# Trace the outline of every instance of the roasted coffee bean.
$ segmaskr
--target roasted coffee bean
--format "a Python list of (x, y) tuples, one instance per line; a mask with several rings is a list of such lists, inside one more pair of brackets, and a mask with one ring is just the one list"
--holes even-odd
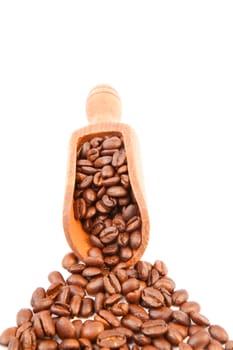
[(155, 269), (159, 272), (161, 276), (163, 276), (167, 275), (168, 271), (166, 264), (162, 261), (158, 260), (156, 261), (155, 261), (154, 265)]
[(81, 219), (85, 217), (87, 208), (86, 205), (86, 203), (84, 199), (82, 198), (77, 198), (79, 199), (75, 200), (74, 205), (74, 214), (76, 219)]
[(158, 290), (152, 287), (146, 287), (142, 292), (142, 300), (144, 301), (146, 305), (153, 308), (157, 308), (163, 306), (164, 302), (164, 298), (161, 292)]
[(85, 293), (84, 289), (81, 286), (77, 285), (72, 285), (68, 286), (70, 287), (70, 296), (73, 297), (75, 295), (81, 295), (79, 296), (84, 297)]
[(63, 339), (61, 343), (59, 345), (59, 350), (79, 350), (80, 348), (80, 344), (78, 340), (74, 338), (69, 338), (71, 339)]
[(159, 275), (158, 271), (153, 267), (152, 268), (149, 273), (148, 280), (147, 279), (148, 286), (153, 286), (158, 280), (160, 276)]
[(229, 338), (227, 332), (226, 333), (225, 329), (218, 325), (211, 325), (208, 330), (209, 330), (209, 332), (212, 337), (213, 338), (221, 343), (225, 343), (227, 342)]
[(95, 176), (93, 175), (99, 170), (94, 167), (88, 166), (82, 166), (80, 169), (81, 172), (87, 175), (91, 175)]
[(104, 305), (106, 308), (113, 305), (122, 299), (122, 295), (118, 293), (114, 293), (116, 294), (113, 294), (109, 296), (105, 299)]
[(209, 326), (210, 324), (209, 320), (204, 316), (202, 315), (198, 312), (191, 312), (190, 315), (191, 320), (198, 325), (203, 326)]
[(32, 295), (31, 300), (31, 306), (34, 307), (35, 303), (39, 300), (44, 299), (46, 297), (46, 293), (44, 288), (40, 287), (39, 287), (37, 288), (36, 288)]
[(31, 321), (33, 314), (31, 310), (26, 308), (22, 309), (20, 309), (17, 314), (16, 317), (16, 323), (18, 327), (22, 325), (22, 324), (26, 322)]
[(117, 239), (117, 244), (121, 247), (127, 247), (129, 242), (129, 234), (126, 232), (120, 232)]
[(127, 205), (129, 204), (131, 200), (130, 196), (126, 196), (128, 197), (124, 197), (118, 198), (118, 206), (122, 207)]
[(136, 304), (129, 304), (129, 313), (130, 313), (137, 317), (143, 321), (145, 321), (149, 319), (149, 316), (145, 309), (141, 306)]
[(101, 274), (101, 269), (97, 267), (85, 267), (83, 271), (82, 270), (82, 274), (85, 278), (89, 279), (87, 278), (91, 278), (97, 276)]
[(11, 338), (14, 338), (16, 335), (17, 327), (12, 327), (5, 329), (2, 333), (0, 337), (0, 344), (4, 346), (8, 346), (9, 343)]
[(227, 341), (225, 345), (225, 350), (233, 350), (233, 341)]
[(117, 277), (121, 283), (125, 282), (128, 278), (128, 276), (127, 271), (122, 268), (117, 268), (115, 272), (115, 273)]
[(73, 265), (67, 270), (71, 273), (82, 273), (82, 272), (86, 266), (82, 263), (77, 263)]
[(110, 348), (110, 349), (114, 348), (118, 348), (126, 344), (126, 336), (115, 329), (110, 329), (112, 330), (106, 330), (99, 334), (97, 338), (97, 344), (102, 348)]
[(33, 307), (33, 310), (35, 313), (40, 311), (49, 309), (52, 305), (53, 304), (53, 300), (51, 298), (47, 297), (46, 298), (40, 299), (35, 300)]
[(127, 207), (123, 208), (122, 213), (123, 217), (125, 221), (129, 221), (130, 219), (138, 214), (138, 210), (136, 205), (134, 204), (129, 204)]
[(173, 345), (176, 346), (178, 346), (183, 340), (184, 339), (182, 335), (177, 328), (174, 327), (170, 325), (168, 325), (168, 327), (166, 335), (167, 340)]
[(96, 148), (92, 148), (88, 150), (86, 154), (87, 160), (91, 161), (89, 162), (94, 162), (99, 156), (99, 150)]
[(56, 331), (60, 339), (71, 338), (75, 338), (76, 334), (74, 325), (72, 323), (68, 318), (64, 317), (61, 317), (57, 319), (56, 324)]
[(85, 142), (82, 146), (79, 153), (79, 158), (86, 158), (87, 154), (87, 152), (91, 147), (90, 143), (89, 142)]
[(102, 173), (99, 171), (97, 172), (96, 172), (93, 178), (93, 184), (98, 187), (102, 186), (102, 181), (103, 181), (102, 177)]
[(80, 338), (82, 326), (83, 325), (81, 320), (79, 319), (74, 319), (72, 322), (73, 325), (75, 330), (75, 336), (77, 339)]
[(90, 340), (86, 338), (79, 338), (79, 342), (82, 349), (88, 350), (92, 350), (93, 349), (92, 344)]
[(180, 307), (181, 311), (183, 311), (187, 313), (196, 312), (200, 312), (200, 305), (196, 302), (190, 301), (189, 301), (182, 303)]
[(103, 141), (102, 146), (104, 150), (109, 149), (116, 149), (120, 148), (120, 147), (122, 143), (122, 142), (120, 138), (116, 136), (113, 136), (108, 138)]
[(120, 259), (118, 255), (114, 255), (110, 256), (106, 256), (104, 260), (105, 263), (108, 267), (112, 267), (119, 263), (119, 261)]
[(188, 332), (189, 336), (190, 336), (201, 330), (205, 330), (203, 329), (206, 327), (198, 325), (194, 324), (193, 324), (188, 328)]
[(188, 338), (188, 343), (191, 347), (196, 348), (201, 348), (203, 349), (209, 344), (210, 338), (208, 334), (205, 330), (201, 330), (190, 336), (189, 340)]
[(37, 313), (33, 316), (33, 327), (38, 338), (51, 337), (53, 337), (55, 334), (55, 325), (53, 320), (50, 314), (50, 311), (44, 310), (46, 311), (41, 311)]
[(137, 264), (138, 277), (140, 280), (147, 281), (148, 277), (149, 277), (149, 273), (151, 269), (151, 265), (144, 261), (139, 261)]
[(165, 306), (161, 306), (163, 307), (156, 308), (152, 308), (149, 310), (149, 314), (151, 319), (161, 319), (167, 322), (170, 320), (171, 320), (173, 311), (169, 308)]
[(120, 177), (120, 183), (121, 183), (123, 187), (128, 188), (130, 186), (130, 182), (129, 177), (127, 174), (122, 174)]
[(114, 168), (110, 165), (106, 165), (102, 168), (101, 175), (102, 173), (102, 177), (103, 179), (113, 177), (115, 173), (115, 172)]
[(115, 207), (117, 204), (117, 202), (115, 198), (110, 197), (107, 195), (103, 195), (102, 200), (101, 200), (104, 206), (110, 209)]
[(89, 266), (100, 267), (104, 265), (104, 261), (102, 257), (95, 257), (89, 256), (85, 258), (84, 261), (87, 266)]
[(104, 287), (105, 291), (109, 294), (121, 293), (121, 286), (119, 281), (117, 277), (112, 272), (108, 275), (106, 277), (105, 275), (103, 279)]
[(153, 337), (161, 336), (167, 332), (168, 328), (168, 327), (165, 321), (163, 320), (147, 320), (149, 321), (145, 321), (142, 325), (142, 333), (148, 336)]
[(173, 293), (172, 298), (173, 305), (178, 306), (186, 302), (187, 301), (189, 296), (187, 291), (184, 289), (179, 289), (181, 290), (177, 290)]
[(155, 347), (159, 350), (171, 350), (172, 348), (171, 344), (163, 337), (160, 337), (152, 339), (152, 342)]
[(87, 204), (91, 204), (96, 201), (96, 193), (93, 189), (89, 188), (87, 189), (83, 192), (82, 196), (86, 202)]
[(112, 327), (118, 327), (120, 326), (120, 322), (116, 316), (111, 312), (107, 310), (103, 309), (98, 312), (99, 316), (106, 320)]
[(107, 246), (103, 248), (103, 253), (105, 256), (108, 255), (114, 255), (118, 253), (119, 247), (117, 243), (115, 243), (113, 244), (107, 245)]
[(104, 327), (102, 323), (97, 321), (90, 320), (86, 320), (83, 324), (81, 332), (81, 336), (82, 338), (86, 338), (92, 341), (96, 340), (96, 339), (100, 333), (101, 333), (104, 331)]
[(171, 278), (167, 277), (162, 277), (154, 284), (154, 288), (155, 287), (161, 290), (166, 290), (171, 293), (172, 293), (175, 288), (175, 283)]
[(60, 283), (61, 285), (65, 285), (65, 281), (62, 275), (59, 271), (52, 271), (50, 274), (49, 272), (48, 279), (51, 284), (56, 283)]
[(128, 261), (133, 255), (133, 253), (130, 247), (126, 246), (127, 247), (121, 247), (120, 250), (120, 260), (123, 261)]
[(90, 140), (91, 147), (92, 146), (94, 148), (96, 148), (100, 146), (103, 141), (103, 138), (98, 136), (95, 137)]
[(130, 329), (134, 332), (138, 332), (141, 329), (142, 325), (142, 320), (139, 318), (131, 314), (129, 314), (125, 316), (121, 319), (121, 324), (125, 327)]
[(100, 292), (96, 294), (94, 301), (94, 309), (97, 314), (101, 309), (103, 309), (104, 308), (105, 294), (101, 292)]
[(125, 298), (128, 302), (129, 303), (136, 304), (134, 303), (139, 303), (139, 301), (141, 297), (141, 293), (140, 289), (137, 289), (133, 291), (126, 294)]
[(102, 230), (99, 236), (100, 239), (103, 244), (108, 244), (114, 241), (117, 237), (119, 233), (118, 230), (115, 226), (111, 226)]
[(92, 233), (89, 237), (89, 240), (91, 245), (99, 248), (102, 249), (104, 248), (104, 245), (96, 235), (95, 237)]
[(182, 350), (192, 350), (193, 349), (189, 344), (181, 342), (180, 344), (179, 342), (179, 349)]
[(55, 302), (51, 307), (50, 309), (52, 314), (59, 316), (69, 316), (70, 314), (70, 306), (67, 304), (66, 304), (59, 302)]
[(97, 158), (94, 163), (94, 165), (96, 168), (100, 168), (111, 163), (113, 158), (112, 156), (103, 156), (98, 158)]
[(94, 310), (94, 304), (93, 299), (89, 298), (90, 297), (86, 297), (82, 299), (81, 304), (80, 310), (79, 313), (80, 317), (88, 318), (89, 317), (93, 314)]
[(137, 231), (133, 231), (130, 235), (129, 239), (130, 245), (131, 248), (135, 250), (138, 249), (141, 244), (141, 238), (142, 240), (141, 233), (139, 230), (135, 230)]
[(151, 343), (151, 337), (147, 336), (142, 333), (135, 333), (133, 337), (133, 339), (137, 345), (138, 345), (144, 348), (146, 345), (150, 345)]
[(46, 296), (52, 299), (54, 299), (59, 295), (60, 291), (60, 290), (63, 285), (61, 282), (57, 281), (58, 282), (51, 283), (51, 284), (48, 288), (46, 292)]
[(189, 326), (190, 322), (190, 319), (188, 314), (180, 310), (175, 310), (177, 311), (173, 311), (172, 316), (172, 317), (177, 323), (182, 325)]
[(80, 310), (82, 299), (80, 295), (75, 295), (71, 298), (70, 305), (70, 311), (73, 317), (74, 316), (78, 316)]
[(136, 230), (140, 227), (141, 223), (141, 220), (139, 216), (135, 216), (131, 218), (127, 221), (126, 230), (128, 232), (132, 232)]
[(70, 267), (78, 262), (78, 260), (74, 253), (73, 252), (69, 252), (71, 253), (66, 254), (63, 259), (62, 261), (62, 265), (64, 269), (69, 270)]
[(113, 155), (112, 158), (112, 166), (115, 167), (121, 167), (126, 161), (126, 155), (124, 150), (116, 150)]
[(139, 280), (138, 280), (135, 278), (130, 278), (128, 279), (122, 283), (122, 291), (124, 295), (129, 293), (130, 292), (131, 292), (139, 288), (140, 285)]
[(96, 208), (99, 213), (105, 214), (109, 213), (111, 209), (109, 207), (105, 206), (102, 200), (100, 200), (96, 202)]
[(90, 176), (85, 176), (87, 177), (83, 180), (82, 181), (79, 185), (80, 190), (81, 189), (85, 189), (89, 187), (90, 187), (90, 186), (92, 183), (93, 179), (93, 175), (88, 175)]
[(207, 349), (210, 350), (222, 350), (223, 348), (222, 344), (219, 342), (215, 340), (210, 340), (210, 344), (209, 342)]
[[(123, 197), (127, 196), (127, 190), (122, 186), (111, 186), (110, 188), (109, 186), (106, 192), (108, 196), (109, 195), (110, 197), (114, 197), (118, 198), (119, 197)], [(106, 180), (104, 184), (106, 187)], [(112, 180), (110, 179), (112, 178), (108, 179), (108, 180)]]
[(129, 304), (127, 303), (125, 303), (121, 302), (123, 303), (118, 303), (114, 304), (111, 308), (111, 312), (116, 316), (124, 316), (128, 314), (129, 306)]
[(109, 323), (103, 318), (101, 317), (97, 314), (95, 314), (94, 319), (96, 321), (100, 322), (104, 325), (104, 329), (110, 329), (111, 327)]
[(24, 323), (19, 327), (17, 328), (16, 335), (17, 339), (18, 337), (19, 339), (26, 330), (31, 328), (32, 326), (32, 322), (29, 321)]
[(68, 280), (66, 280), (69, 285), (71, 284), (74, 285), (78, 285), (84, 288), (85, 288), (86, 284), (87, 286), (88, 280), (83, 277), (82, 275), (78, 274), (72, 274), (66, 279)]
[(37, 349), (40, 350), (57, 350), (58, 346), (57, 342), (55, 340), (49, 339), (45, 339), (47, 340), (40, 340), (37, 344)]
[(77, 160), (77, 166), (80, 167), (86, 166), (88, 167), (92, 167), (93, 165), (93, 164), (90, 160), (84, 159), (79, 159), (81, 160)]

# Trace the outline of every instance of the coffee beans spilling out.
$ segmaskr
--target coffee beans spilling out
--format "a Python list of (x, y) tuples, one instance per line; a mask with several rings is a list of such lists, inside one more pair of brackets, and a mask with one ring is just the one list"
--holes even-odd
[(121, 136), (112, 136), (95, 137), (84, 143), (77, 153), (76, 181), (74, 195), (74, 210), (75, 218), (81, 221), (83, 228), (89, 235), (91, 245), (102, 249), (105, 264), (111, 268), (120, 262), (127, 261), (134, 255), (134, 250), (138, 249), (141, 243), (141, 218), (138, 207), (133, 195), (128, 172), (127, 159), (123, 141)]
[(189, 296), (187, 291), (183, 289), (176, 289), (175, 283), (167, 274), (167, 267), (163, 262), (157, 261), (153, 264), (141, 260), (134, 266), (128, 267), (126, 263), (122, 262), (112, 268), (106, 265), (104, 256), (99, 248), (95, 247), (89, 249), (88, 256), (83, 263), (72, 253), (68, 253), (63, 259), (62, 264), (68, 275), (65, 279), (59, 271), (52, 271), (48, 277), (50, 284), (46, 289), (39, 287), (33, 293), (31, 299), (31, 308), (20, 309), (16, 317), (16, 326), (6, 329), (0, 337), (0, 344), (7, 346), (9, 350), (93, 350), (119, 349), (124, 350), (169, 350), (177, 348), (182, 350), (199, 349), (216, 350), (220, 349), (233, 350), (233, 341), (229, 341), (227, 332), (220, 325), (211, 325), (208, 319), (201, 313), (200, 306), (197, 302), (189, 301)]

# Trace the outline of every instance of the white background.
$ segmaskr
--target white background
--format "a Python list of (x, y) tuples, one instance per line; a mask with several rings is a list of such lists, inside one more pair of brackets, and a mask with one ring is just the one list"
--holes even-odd
[(152, 262), (156, 259), (163, 259), (169, 267), (169, 274), (176, 282), (178, 288), (187, 288), (191, 300), (197, 300), (202, 305), (202, 311), (212, 323), (224, 326), (232, 339), (233, 288), (232, 275), (233, 257), (232, 252), (233, 216), (233, 120), (233, 5), (232, 1), (87, 1), (19, 1), (1, 0), (0, 5), (0, 262), (0, 332), (6, 327), (14, 325), (16, 312), (23, 307), (28, 307), (33, 290), (39, 286), (48, 287), (47, 276), (51, 270), (61, 270), (62, 257), (70, 250), (64, 236), (62, 225), (62, 212), (65, 181), (68, 144), (71, 132), (86, 125), (85, 106), (86, 97), (90, 89), (98, 83), (107, 83), (113, 85), (121, 95), (123, 106), (123, 122), (130, 124), (137, 132), (140, 140), (147, 199), (151, 223), (150, 243), (143, 258)]

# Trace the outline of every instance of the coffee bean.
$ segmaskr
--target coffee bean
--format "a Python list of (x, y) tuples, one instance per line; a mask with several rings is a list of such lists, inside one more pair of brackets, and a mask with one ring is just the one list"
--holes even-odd
[(114, 255), (110, 256), (106, 256), (104, 260), (105, 263), (108, 267), (112, 267), (119, 263), (119, 261), (120, 259), (118, 255)]
[(115, 151), (112, 157), (112, 166), (115, 167), (121, 167), (126, 161), (126, 155), (124, 150), (118, 150), (116, 151)]
[(68, 286), (70, 287), (70, 296), (73, 297), (75, 295), (81, 295), (79, 296), (84, 297), (85, 293), (84, 289), (81, 286), (77, 285), (72, 285)]
[(93, 164), (90, 160), (84, 159), (79, 159), (81, 160), (77, 160), (77, 166), (80, 167), (85, 166), (90, 167), (88, 166), (92, 167), (93, 165)]
[(167, 322), (170, 320), (171, 320), (173, 311), (169, 307), (163, 306), (158, 308), (153, 308), (149, 310), (149, 314), (151, 319), (161, 319)]
[(74, 326), (70, 320), (68, 318), (64, 317), (61, 317), (57, 319), (56, 324), (56, 331), (60, 339), (71, 338), (75, 338), (76, 335)]
[(91, 244), (93, 246), (97, 247), (101, 249), (105, 248), (104, 247), (103, 243), (100, 241), (100, 239), (92, 234), (89, 236), (90, 245)]
[(122, 186), (112, 186), (108, 188), (106, 192), (109, 196), (118, 198), (119, 197), (123, 197), (127, 196), (127, 190)]
[(80, 338), (82, 326), (83, 325), (81, 320), (79, 319), (74, 319), (72, 322), (73, 325), (75, 330), (75, 336), (77, 339)]
[(134, 216), (127, 221), (126, 230), (128, 232), (132, 232), (136, 230), (140, 227), (141, 223), (141, 220), (139, 216)]
[(33, 327), (38, 338), (51, 337), (53, 337), (55, 334), (55, 325), (53, 320), (51, 316), (49, 311), (45, 310), (46, 311), (41, 311), (37, 313), (33, 316)]
[(167, 323), (170, 328), (175, 328), (182, 336), (184, 340), (188, 335), (188, 327), (177, 323), (178, 322), (172, 321)]
[(141, 232), (138, 230), (134, 231), (130, 234), (129, 243), (130, 241), (130, 247), (135, 250), (138, 249), (141, 244)]
[(106, 320), (110, 325), (114, 327), (118, 327), (120, 326), (120, 322), (116, 316), (111, 312), (107, 310), (103, 309), (98, 312), (99, 316)]
[(148, 336), (153, 337), (161, 336), (167, 332), (168, 328), (168, 327), (165, 321), (163, 320), (147, 320), (149, 321), (145, 321), (142, 325), (142, 333)]
[(177, 290), (173, 293), (172, 298), (173, 305), (178, 306), (186, 302), (187, 301), (189, 296), (187, 291), (183, 289), (179, 289), (181, 290)]
[(191, 312), (190, 315), (191, 320), (198, 325), (203, 326), (209, 326), (210, 322), (209, 321), (206, 317), (202, 315), (198, 312)]
[(103, 258), (99, 257), (95, 257), (89, 256), (85, 258), (84, 261), (87, 266), (89, 266), (100, 267), (104, 265), (104, 263)]
[(116, 316), (124, 316), (128, 314), (129, 306), (129, 304), (127, 303), (125, 303), (121, 302), (123, 303), (118, 303), (114, 304), (111, 308), (111, 312)]
[(97, 321), (90, 320), (86, 320), (83, 325), (81, 332), (81, 336), (82, 338), (86, 338), (92, 341), (96, 340), (96, 339), (100, 333), (101, 333), (104, 331), (104, 327), (102, 323)]
[(102, 178), (104, 179), (113, 177), (115, 173), (115, 172), (114, 168), (110, 165), (106, 165), (102, 168), (101, 175), (102, 173)]
[(17, 327), (11, 327), (6, 329), (5, 329), (0, 336), (0, 344), (4, 346), (8, 346), (9, 343), (12, 337), (13, 339), (16, 335)]
[(108, 244), (114, 241), (117, 237), (119, 233), (118, 230), (115, 226), (111, 226), (102, 230), (99, 236), (100, 239), (103, 244)]
[(79, 199), (75, 200), (74, 205), (74, 213), (75, 217), (77, 220), (80, 219), (84, 218), (86, 214), (86, 211), (87, 209), (85, 200), (82, 198), (77, 198)]
[(120, 147), (122, 143), (122, 142), (120, 138), (116, 136), (111, 136), (113, 137), (110, 137), (104, 140), (102, 146), (104, 150), (109, 149), (115, 149), (120, 148)]
[(154, 285), (154, 287), (159, 288), (157, 289), (163, 290), (163, 289), (168, 291), (169, 292), (173, 292), (173, 289), (174, 291), (176, 285), (175, 284), (175, 283), (171, 278), (167, 277), (161, 277)]
[(185, 312), (188, 313), (195, 312), (199, 312), (200, 310), (200, 305), (196, 302), (190, 301), (188, 301), (181, 304), (180, 309)]
[(135, 316), (131, 314), (129, 314), (125, 316), (121, 319), (121, 324), (125, 327), (130, 329), (134, 332), (138, 332), (141, 328), (142, 324), (142, 320)]
[(79, 313), (80, 317), (88, 318), (89, 317), (93, 314), (94, 310), (94, 303), (92, 298), (86, 297), (82, 299), (81, 304), (81, 305)]
[(179, 342), (179, 349), (182, 350), (192, 350), (192, 348), (189, 344), (181, 342), (180, 344)]
[(151, 287), (146, 287), (142, 292), (142, 299), (145, 303), (147, 305), (150, 307), (155, 308), (159, 308), (157, 307), (163, 306), (164, 302), (164, 298), (160, 291), (156, 289)]
[(115, 244), (110, 244), (103, 248), (103, 253), (106, 257), (106, 255), (111, 255), (109, 256), (117, 254), (118, 252), (119, 247), (117, 243), (113, 243)]
[(91, 147), (90, 143), (88, 142), (89, 141), (85, 142), (82, 146), (80, 150), (79, 157), (79, 158), (83, 159), (81, 158), (86, 158), (87, 152)]
[(46, 292), (46, 296), (52, 299), (54, 299), (59, 295), (60, 291), (60, 290), (63, 285), (61, 282), (58, 281), (56, 282), (51, 283), (51, 284), (48, 288)]
[(79, 350), (80, 348), (80, 344), (78, 340), (74, 338), (72, 339), (63, 339), (61, 343), (59, 345), (59, 350)]
[(143, 321), (145, 321), (149, 319), (149, 316), (145, 309), (141, 306), (136, 304), (129, 304), (129, 312)]
[(77, 258), (73, 252), (66, 254), (63, 259), (62, 262), (62, 264), (63, 268), (69, 270), (70, 267), (78, 262), (77, 259)]
[(100, 200), (96, 202), (96, 208), (99, 213), (106, 214), (110, 212), (110, 208), (104, 205), (103, 201), (101, 200)]
[(149, 276), (149, 273), (151, 269), (151, 265), (144, 261), (139, 261), (137, 264), (138, 277), (140, 280), (147, 281)]
[(188, 328), (188, 332), (189, 336), (190, 336), (201, 330), (205, 330), (203, 329), (206, 327), (198, 325), (194, 324), (193, 324)]
[(87, 177), (83, 180), (82, 181), (79, 185), (80, 190), (81, 189), (85, 189), (89, 187), (90, 187), (90, 186), (92, 183), (93, 179), (93, 175), (88, 175), (90, 176), (85, 176)]
[(52, 305), (53, 304), (53, 300), (51, 298), (47, 297), (46, 298), (40, 299), (35, 300), (33, 307), (33, 310), (35, 313), (40, 311), (49, 309)]
[(113, 329), (111, 330), (106, 330), (99, 334), (97, 338), (97, 343), (100, 347), (105, 348), (110, 348), (110, 349), (114, 348), (118, 348), (126, 344), (126, 336), (117, 331), (117, 329)]
[(168, 325), (168, 327), (166, 335), (167, 340), (172, 344), (172, 345), (177, 346), (183, 341), (183, 337), (181, 333), (180, 333), (178, 329), (170, 325)]
[[(144, 350), (145, 346), (147, 346), (151, 344), (151, 339), (150, 337), (145, 335), (142, 333), (135, 333), (133, 337), (133, 339), (137, 345), (141, 346)], [(157, 350), (156, 347), (155, 350)]]
[(44, 299), (46, 297), (46, 293), (44, 289), (45, 288), (39, 287), (37, 288), (36, 288), (32, 295), (31, 300), (31, 306), (34, 307), (35, 303), (39, 300)]
[(83, 197), (86, 202), (86, 203), (91, 204), (96, 200), (96, 193), (93, 189), (89, 188), (85, 190), (84, 191), (82, 195)]
[(197, 348), (201, 348), (203, 349), (209, 344), (210, 338), (208, 334), (205, 330), (200, 330), (194, 334), (189, 338), (188, 343), (191, 347)]
[(55, 302), (51, 307), (50, 309), (53, 314), (59, 316), (69, 316), (70, 314), (70, 306), (67, 304), (66, 304), (59, 302)]
[(51, 339), (46, 339), (48, 340), (40, 340), (37, 345), (37, 349), (40, 350), (57, 350), (58, 346), (57, 342), (56, 341)]
[(94, 167), (88, 166), (82, 166), (80, 169), (80, 171), (86, 175), (91, 175), (95, 176), (93, 175), (99, 170)]
[(102, 200), (103, 205), (108, 208), (114, 208), (117, 204), (117, 202), (115, 198), (110, 197), (107, 195), (103, 195)]
[(209, 342), (207, 349), (210, 350), (222, 350), (223, 348), (222, 344), (219, 342), (215, 340), (210, 340), (210, 344)]
[(109, 296), (105, 299), (104, 305), (106, 308), (113, 305), (122, 299), (122, 295), (118, 293), (114, 293), (116, 294), (113, 294)]
[(92, 146), (94, 148), (96, 148), (100, 146), (103, 141), (103, 138), (98, 136), (95, 137), (90, 140), (91, 147)]
[(189, 326), (190, 322), (190, 319), (188, 314), (180, 310), (175, 310), (177, 311), (173, 311), (172, 316), (175, 321), (179, 324), (187, 326)]
[(111, 272), (109, 275), (105, 276), (104, 276), (103, 280), (104, 286), (105, 291), (109, 294), (121, 293), (121, 286), (119, 281), (117, 277)]
[(96, 148), (92, 148), (87, 151), (86, 155), (87, 161), (88, 159), (91, 163), (95, 161), (99, 156), (99, 150)]
[(208, 330), (209, 330), (209, 332), (212, 337), (213, 338), (221, 343), (223, 343), (227, 342), (229, 338), (227, 332), (226, 333), (225, 329), (218, 325), (211, 325)]
[(233, 350), (233, 341), (227, 341), (225, 345), (225, 350)]
[(101, 274), (101, 269), (97, 267), (87, 267), (83, 270), (82, 275), (86, 278), (91, 278), (97, 276)]
[(16, 323), (18, 327), (22, 325), (22, 324), (26, 322), (31, 321), (33, 314), (31, 310), (27, 308), (24, 308), (19, 310), (16, 316)]
[(70, 284), (74, 285), (78, 285), (84, 288), (87, 284), (88, 282), (89, 281), (82, 276), (83, 275), (77, 274), (71, 274), (67, 279), (67, 283)]
[(152, 342), (155, 347), (159, 350), (171, 350), (172, 348), (171, 344), (163, 337), (160, 337), (152, 339)]
[(117, 239), (117, 245), (119, 245), (121, 247), (127, 247), (129, 242), (129, 234), (126, 232), (120, 232)]
[(112, 158), (114, 157), (110, 156), (103, 156), (98, 158), (97, 158), (94, 163), (94, 165), (96, 168), (100, 168), (111, 163), (112, 162)]
[(86, 338), (79, 338), (79, 342), (82, 349), (91, 350), (92, 350), (93, 346), (92, 348), (92, 344), (90, 340)]
[(125, 248), (124, 246), (120, 248), (120, 260), (123, 261), (128, 261), (133, 255), (133, 253), (130, 247), (126, 246)]
[(122, 283), (122, 291), (124, 295), (129, 293), (130, 292), (131, 292), (139, 288), (140, 285), (138, 280), (135, 278), (130, 278), (128, 279)]
[(72, 316), (78, 316), (80, 310), (81, 304), (82, 299), (80, 295), (75, 295), (71, 298), (70, 305), (70, 309)]

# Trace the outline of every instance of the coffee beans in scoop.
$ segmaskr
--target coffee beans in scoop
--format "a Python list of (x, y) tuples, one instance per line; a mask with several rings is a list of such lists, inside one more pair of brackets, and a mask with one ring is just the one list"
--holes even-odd
[(190, 350), (205, 349), (209, 350), (218, 349), (233, 350), (233, 344), (225, 329), (219, 325), (211, 324), (207, 317), (202, 314), (199, 303), (189, 300), (189, 293), (184, 289), (176, 289), (176, 284), (168, 275), (168, 269), (163, 261), (157, 261), (153, 264), (145, 261), (139, 261), (136, 265), (129, 267), (124, 261), (111, 268), (105, 264), (105, 258), (101, 250), (97, 246), (89, 249), (86, 261), (81, 261), (71, 252), (64, 256), (62, 263), (64, 270), (64, 276), (58, 271), (52, 271), (48, 276), (49, 283), (46, 288), (38, 287), (32, 294), (30, 302), (32, 306), (20, 309), (16, 316), (16, 324), (12, 327), (6, 329), (0, 336), (0, 344), (7, 346), (9, 350), (100, 350), (110, 349), (133, 350), (169, 350), (173, 349)]
[(128, 171), (126, 154), (123, 140), (121, 136), (112, 136), (94, 137), (84, 143), (81, 148), (77, 151), (77, 158), (76, 179), (74, 195), (74, 208), (75, 218), (81, 221), (84, 230), (89, 234), (89, 238), (91, 245), (102, 249), (105, 264), (110, 267), (115, 265), (122, 261), (126, 262), (133, 256), (134, 250), (138, 249), (141, 243), (141, 216), (133, 195)]

